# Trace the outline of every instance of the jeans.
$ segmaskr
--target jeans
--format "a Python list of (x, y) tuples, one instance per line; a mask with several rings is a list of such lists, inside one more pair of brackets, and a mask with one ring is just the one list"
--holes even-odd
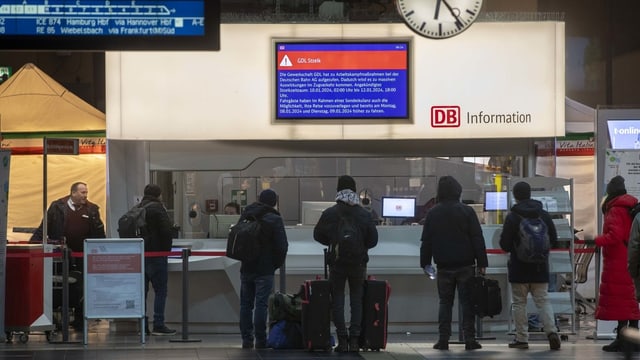
[[(366, 265), (356, 265), (348, 266), (336, 264), (331, 266), (329, 278), (333, 300), (332, 305), (332, 311), (333, 321), (336, 328), (336, 333), (338, 337), (344, 337), (349, 336), (354, 337), (358, 337), (361, 332), (362, 315), (363, 307), (362, 303), (364, 282), (366, 271)], [(351, 313), (349, 330), (347, 334), (344, 309), (345, 305), (345, 288), (347, 281), (349, 285), (350, 301), (350, 309)]]
[(253, 344), (255, 335), (256, 344), (266, 345), (267, 334), (268, 299), (273, 289), (274, 275), (266, 275), (260, 276), (253, 274), (248, 274), (242, 273), (241, 278), (240, 301), (240, 329), (243, 343)]
[(450, 268), (438, 269), (437, 280), (437, 284), (439, 299), (439, 311), (438, 315), (439, 327), (439, 336), (440, 340), (448, 341), (452, 333), (451, 327), (452, 317), (452, 309), (454, 301), (456, 289), (458, 293), (458, 299), (462, 308), (462, 326), (464, 338), (467, 343), (475, 340), (475, 317), (472, 311), (470, 299), (470, 295), (466, 287), (466, 283), (474, 276), (475, 270), (473, 266), (466, 266), (458, 268)]
[(513, 312), (516, 334), (516, 341), (528, 342), (528, 324), (526, 310), (527, 299), (528, 293), (530, 293), (541, 317), (545, 334), (548, 335), (557, 331), (554, 320), (554, 315), (552, 307), (547, 298), (548, 290), (548, 283), (511, 283), (513, 304)]
[(153, 311), (153, 328), (163, 327), (165, 323), (164, 313), (168, 288), (167, 289), (168, 277), (168, 262), (167, 257), (145, 257), (145, 304), (146, 302), (150, 282), (155, 293)]

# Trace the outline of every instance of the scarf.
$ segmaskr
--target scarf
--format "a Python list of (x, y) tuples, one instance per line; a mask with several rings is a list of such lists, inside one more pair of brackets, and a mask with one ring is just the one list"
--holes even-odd
[(360, 200), (358, 196), (355, 192), (350, 189), (343, 189), (336, 194), (336, 196), (335, 200), (337, 201), (341, 201), (351, 206), (360, 204)]

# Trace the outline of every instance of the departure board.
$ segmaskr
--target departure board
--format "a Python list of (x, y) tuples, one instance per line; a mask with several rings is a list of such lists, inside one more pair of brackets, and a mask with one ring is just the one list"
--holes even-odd
[(0, 45), (2, 49), (11, 50), (203, 50), (219, 50), (220, 4), (219, 0), (43, 0), (0, 0)]

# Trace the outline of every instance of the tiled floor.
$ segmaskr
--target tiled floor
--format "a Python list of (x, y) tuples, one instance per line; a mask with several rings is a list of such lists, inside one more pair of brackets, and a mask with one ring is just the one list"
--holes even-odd
[[(170, 337), (164, 336), (148, 336), (144, 345), (140, 343), (140, 338), (135, 332), (123, 334), (110, 332), (106, 321), (90, 323), (88, 345), (82, 345), (80, 334), (70, 333), (69, 339), (78, 343), (49, 343), (43, 335), (31, 334), (27, 343), (20, 343), (17, 338), (11, 343), (0, 345), (0, 359), (31, 360), (74, 360), (78, 359), (119, 360), (150, 359), (163, 360), (178, 359), (191, 360), (262, 359), (307, 360), (333, 358), (378, 360), (467, 359), (499, 360), (504, 359), (578, 359), (582, 360), (601, 359), (624, 359), (623, 353), (605, 353), (600, 348), (611, 340), (591, 340), (586, 338), (593, 333), (594, 320), (588, 316), (580, 320), (580, 328), (577, 334), (568, 336), (560, 351), (551, 351), (546, 340), (540, 334), (532, 335), (529, 350), (508, 349), (507, 345), (513, 336), (503, 333), (484, 333), (485, 337), (494, 339), (481, 341), (484, 349), (473, 351), (464, 351), (464, 345), (450, 344), (450, 351), (440, 351), (431, 349), (438, 334), (390, 334), (387, 349), (380, 352), (362, 352), (358, 354), (341, 354), (330, 352), (311, 352), (292, 350), (241, 350), (239, 335), (203, 334), (188, 335), (187, 340), (201, 340), (194, 342), (181, 342), (183, 336), (179, 334)], [(63, 338), (59, 333), (51, 337), (53, 342), (59, 341)], [(640, 359), (640, 353), (633, 356)]]

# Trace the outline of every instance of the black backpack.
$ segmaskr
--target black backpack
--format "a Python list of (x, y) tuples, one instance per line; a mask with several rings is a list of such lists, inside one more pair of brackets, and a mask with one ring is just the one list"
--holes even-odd
[(262, 224), (261, 217), (249, 216), (241, 220), (235, 225), (231, 227), (227, 240), (226, 256), (233, 259), (241, 261), (252, 261), (258, 258), (261, 250), (261, 234)]
[(632, 220), (634, 220), (637, 214), (640, 213), (640, 203), (639, 203), (635, 205), (635, 206), (630, 209), (629, 208), (629, 213), (631, 217)]
[(120, 238), (135, 238), (142, 237), (147, 234), (146, 221), (146, 208), (152, 203), (148, 203), (143, 206), (139, 204), (133, 207), (118, 219), (118, 232)]
[(521, 218), (519, 229), (519, 240), (515, 247), (516, 256), (521, 261), (527, 263), (546, 263), (548, 259), (550, 248), (550, 242), (547, 226), (541, 217), (529, 218), (520, 216)]
[(363, 261), (366, 251), (364, 240), (361, 232), (356, 220), (352, 215), (346, 214), (339, 204), (337, 207), (338, 221), (334, 237), (329, 245), (327, 264), (334, 264), (336, 263), (350, 265), (359, 264)]

